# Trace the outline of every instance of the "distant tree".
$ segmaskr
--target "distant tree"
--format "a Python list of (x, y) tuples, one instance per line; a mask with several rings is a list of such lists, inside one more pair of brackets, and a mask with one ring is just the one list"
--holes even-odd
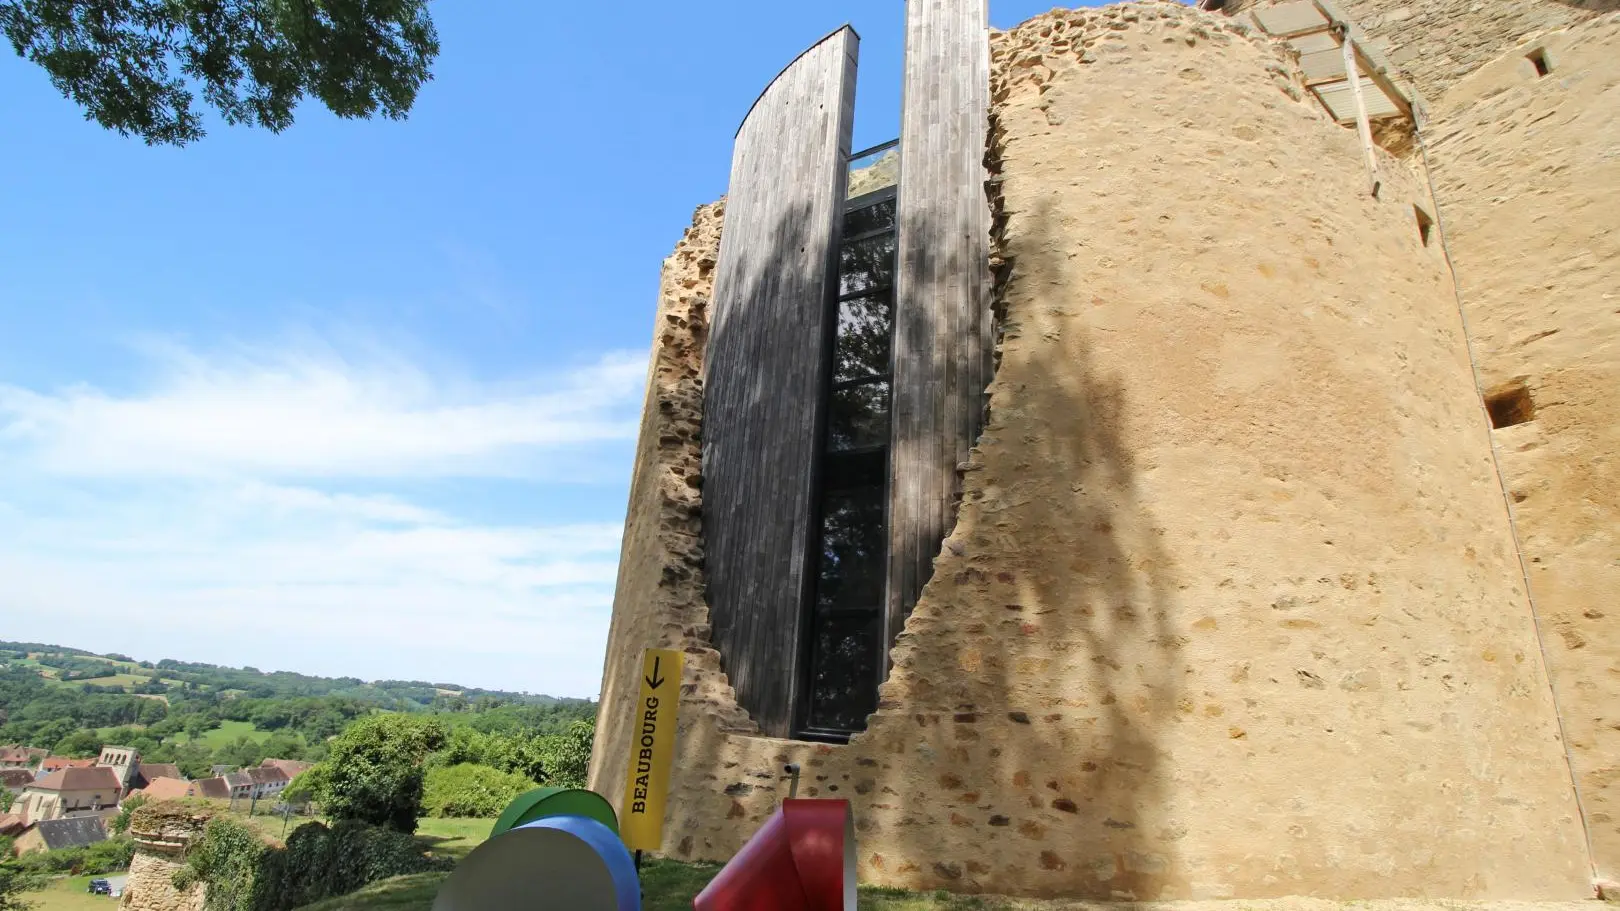
[(331, 743), (328, 758), (309, 772), (314, 797), (329, 817), (336, 820), (350, 819), (374, 825), (385, 826), (407, 834), (415, 832), (423, 797), (426, 758), (445, 743), (445, 727), (435, 719), (403, 714), (379, 714), (356, 721)]
[(585, 787), (594, 735), (594, 722), (574, 721), (565, 732), (543, 738), (541, 760), (544, 767), (544, 776), (541, 780), (548, 786), (580, 788)]
[(201, 715), (194, 715), (187, 719), (184, 730), (189, 740), (196, 741), (201, 739), (208, 731), (217, 726), (217, 722), (213, 722)]
[(78, 730), (59, 741), (52, 748), (54, 753), (65, 756), (80, 758), (86, 758), (98, 754), (102, 745), (102, 740), (94, 730)]
[(264, 740), (260, 746), (261, 759), (268, 758), (299, 760), (304, 758), (305, 749), (302, 739), (296, 736), (282, 733), (277, 733)]
[(143, 699), (137, 713), (138, 723), (145, 725), (152, 725), (165, 719), (168, 714), (168, 707), (163, 701), (154, 699)]
[(28, 745), (46, 748), (52, 748), (59, 742), (76, 731), (76, 726), (73, 721), (59, 718), (39, 726), (28, 740)]
[(228, 124), (261, 126), (278, 133), (292, 124), (294, 107), (310, 94), (341, 118), (367, 118), (380, 114), (399, 120), (408, 114), (439, 50), (436, 32), (423, 0), (0, 0), (0, 27), (19, 55), (45, 68), (54, 86), (100, 125), (157, 144), (181, 145), (204, 136), (201, 116), (193, 107), (195, 87)]
[(222, 746), (214, 752), (214, 763), (234, 767), (246, 767), (258, 765), (265, 757), (264, 748), (258, 740), (242, 735), (232, 742)]
[(174, 748), (173, 760), (184, 776), (195, 779), (211, 777), (211, 769), (214, 753), (198, 743), (187, 743)]
[(489, 766), (474, 764), (459, 764), (430, 769), (426, 777), (423, 804), (424, 815), (441, 818), (486, 818), (498, 816), (516, 797), (538, 786), (535, 782), (520, 774), (505, 772)]

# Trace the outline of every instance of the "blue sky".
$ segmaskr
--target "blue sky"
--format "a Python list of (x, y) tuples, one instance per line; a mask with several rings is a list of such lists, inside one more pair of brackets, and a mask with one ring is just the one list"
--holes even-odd
[[(731, 0), (679, 4), (633, 0), (612, 7), (549, 3), (435, 3), (443, 52), (408, 121), (342, 122), (309, 103), (282, 136), (212, 123), (209, 137), (185, 149), (150, 148), (87, 123), (34, 66), (0, 51), (6, 141), (0, 151), (0, 638), (313, 673), (430, 680), (575, 696), (597, 694), (659, 269), (696, 206), (724, 194), (733, 131), (760, 90), (802, 48), (847, 20), (863, 35), (856, 145), (884, 142), (898, 130), (902, 3), (848, 0), (794, 4)], [(1051, 7), (1051, 2), (993, 0), (992, 23), (1003, 28)]]

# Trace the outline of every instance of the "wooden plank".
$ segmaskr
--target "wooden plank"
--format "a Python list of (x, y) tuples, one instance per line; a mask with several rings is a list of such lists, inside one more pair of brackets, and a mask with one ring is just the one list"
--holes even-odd
[(1339, 43), (1330, 32), (1325, 30), (1301, 35), (1288, 39), (1287, 43), (1303, 55), (1326, 51), (1338, 51)]
[(985, 390), (990, 381), (993, 345), (990, 313), (989, 216), (983, 163), (989, 103), (988, 9), (986, 0), (912, 0), (908, 1), (901, 141), (891, 452), (890, 535), (887, 636), (891, 644), (931, 574), (942, 540), (954, 523), (959, 484), (956, 465), (967, 460), (982, 423)]
[(1346, 31), (1342, 52), (1347, 84), (1350, 88), (1359, 136), (1364, 153), (1369, 184), (1372, 194), (1376, 196), (1378, 191), (1377, 163), (1366, 98), (1354, 43)]
[(1360, 58), (1360, 68), (1378, 87), (1399, 112), (1406, 116), (1414, 116), (1415, 92), (1405, 85), (1398, 83), (1389, 75), (1395, 69), (1381, 52), (1374, 48), (1367, 34), (1349, 18), (1334, 0), (1312, 0), (1321, 14), (1337, 26), (1341, 25)]
[[(1341, 124), (1347, 125), (1356, 123), (1356, 112), (1354, 99), (1347, 80), (1334, 83), (1312, 86), (1313, 91), (1336, 120)], [(1363, 75), (1361, 82), (1368, 114), (1371, 119), (1402, 116), (1403, 112), (1381, 91), (1370, 77)]]
[(1310, 0), (1296, 0), (1272, 7), (1254, 10), (1254, 17), (1263, 30), (1274, 36), (1283, 37), (1314, 31), (1325, 27), (1330, 23), (1322, 11)]
[(1345, 60), (1343, 48), (1336, 46), (1328, 50), (1320, 51), (1300, 55), (1300, 63), (1307, 85), (1314, 85), (1346, 79)]
[(707, 349), (703, 455), (706, 574), (714, 640), (740, 703), (768, 735), (788, 736), (799, 677), (802, 606), (814, 566), (810, 564), (816, 478), (832, 323), (829, 319), (852, 133), (858, 35), (847, 26), (822, 40), (795, 60), (761, 95), (737, 134), (715, 285), (711, 331)]

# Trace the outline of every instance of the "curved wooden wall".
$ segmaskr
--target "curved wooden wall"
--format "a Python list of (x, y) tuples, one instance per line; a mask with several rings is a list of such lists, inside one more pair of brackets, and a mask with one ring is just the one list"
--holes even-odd
[(911, 0), (907, 4), (907, 31), (902, 122), (894, 354), (890, 519), (889, 643), (893, 640), (929, 578), (944, 537), (954, 525), (959, 488), (958, 464), (966, 461), (983, 423), (986, 389), (992, 377), (993, 330), (990, 308), (990, 212), (984, 185), (990, 66), (987, 0)]
[(800, 676), (799, 631), (813, 525), (813, 500), (831, 327), (828, 315), (843, 208), (852, 130), (858, 35), (846, 26), (814, 45), (782, 72), (757, 101), (737, 134), (716, 278), (711, 336), (708, 345), (703, 445), (706, 574), (714, 640), (739, 701), (767, 735), (788, 736), (795, 689)]

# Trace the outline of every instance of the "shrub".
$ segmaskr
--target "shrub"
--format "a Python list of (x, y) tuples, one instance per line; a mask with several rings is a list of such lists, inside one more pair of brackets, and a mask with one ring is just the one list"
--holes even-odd
[(129, 830), (133, 813), (146, 803), (147, 799), (144, 795), (136, 794), (125, 799), (120, 806), (120, 812), (111, 822), (109, 827), (114, 834), (122, 835)]
[(415, 838), (389, 829), (346, 820), (329, 827), (316, 821), (302, 825), (289, 836), (285, 848), (269, 847), (246, 827), (226, 816), (210, 820), (201, 839), (192, 847), (187, 866), (176, 873), (173, 884), (182, 891), (197, 882), (207, 883), (206, 911), (286, 911), (326, 899), (346, 895), (380, 879), (437, 869), (443, 866), (425, 857)]
[(252, 830), (228, 817), (220, 816), (208, 821), (203, 831), (203, 837), (193, 844), (185, 867), (174, 873), (173, 886), (182, 892), (198, 881), (207, 883), (205, 911), (252, 911), (259, 868), (269, 848)]
[(389, 829), (346, 820), (329, 827), (318, 822), (302, 825), (289, 836), (286, 848), (269, 851), (262, 860), (255, 905), (240, 911), (284, 911), (353, 892), (377, 880), (431, 870), (438, 865), (424, 857), (415, 838)]
[(478, 764), (460, 764), (428, 770), (422, 809), (426, 815), (434, 817), (497, 817), (513, 799), (539, 785), (525, 776)]
[(95, 874), (117, 872), (128, 868), (134, 853), (134, 842), (127, 838), (116, 838), (83, 847), (72, 847), (49, 851), (32, 852), (8, 862), (25, 873), (33, 875), (79, 874)]
[(327, 759), (306, 773), (313, 797), (331, 818), (388, 826), (407, 835), (414, 832), (421, 809), (425, 775), (423, 765), (429, 755), (443, 746), (446, 732), (442, 724), (435, 719), (396, 714), (370, 716), (354, 723), (332, 742)]

